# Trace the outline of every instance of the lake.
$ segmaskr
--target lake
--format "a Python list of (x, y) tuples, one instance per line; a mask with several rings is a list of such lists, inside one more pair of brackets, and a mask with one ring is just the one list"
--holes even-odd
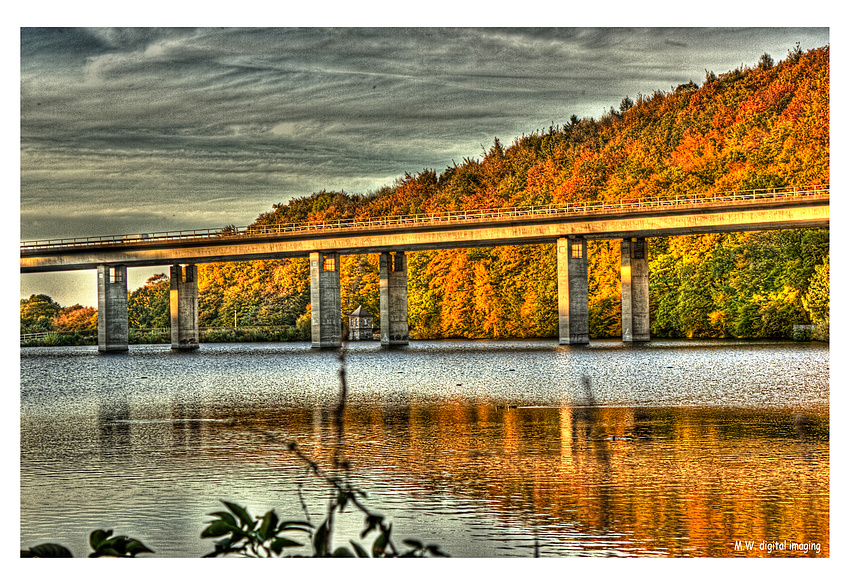
[[(89, 532), (100, 527), (140, 539), (162, 557), (199, 557), (213, 550), (212, 540), (199, 538), (212, 512), (225, 509), (219, 500), (238, 502), (256, 516), (274, 508), (281, 518), (321, 521), (328, 491), (286, 447), (291, 441), (329, 473), (335, 452), (349, 461), (348, 480), (368, 494), (363, 503), (392, 521), (394, 539), (415, 538), (438, 545), (452, 557), (639, 557), (829, 556), (829, 345), (773, 341), (659, 340), (631, 347), (618, 341), (593, 341), (587, 346), (558, 346), (555, 340), (526, 341), (416, 341), (403, 348), (382, 349), (377, 342), (350, 342), (345, 359), (347, 394), (341, 434), (334, 416), (340, 397), (339, 352), (311, 349), (309, 343), (205, 344), (194, 353), (173, 353), (168, 345), (131, 346), (126, 354), (98, 354), (96, 347), (21, 348), (21, 548), (55, 541), (86, 557)], [(343, 513), (335, 544), (346, 544), (362, 528), (362, 515)]]

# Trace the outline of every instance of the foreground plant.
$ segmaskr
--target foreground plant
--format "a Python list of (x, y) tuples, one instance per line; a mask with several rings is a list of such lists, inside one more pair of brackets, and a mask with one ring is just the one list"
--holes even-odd
[[(256, 557), (350, 557), (371, 558), (449, 556), (434, 544), (424, 544), (418, 539), (404, 539), (405, 550), (400, 550), (392, 539), (392, 524), (386, 523), (384, 517), (369, 510), (362, 502), (367, 493), (353, 487), (348, 481), (325, 473), (317, 463), (302, 453), (295, 442), (288, 442), (287, 449), (298, 457), (316, 477), (331, 488), (326, 517), (317, 529), (309, 520), (309, 514), (302, 498), (301, 502), (307, 520), (287, 520), (281, 522), (273, 509), (263, 515), (252, 517), (248, 510), (238, 504), (221, 500), (228, 510), (209, 513), (215, 517), (201, 533), (201, 538), (221, 538), (204, 558), (229, 556)], [(94, 551), (89, 557), (107, 556), (133, 557), (137, 554), (154, 552), (138, 540), (123, 536), (111, 537), (112, 531), (95, 530), (90, 537), (90, 543)], [(333, 547), (334, 519), (350, 505), (364, 515), (364, 528), (360, 534), (360, 540), (376, 533), (370, 547), (349, 539), (350, 546)], [(349, 464), (342, 456), (344, 442), (343, 423), (348, 391), (346, 371), (346, 347), (344, 334), (339, 355), (340, 399), (334, 414), (334, 420), (337, 430), (337, 443), (333, 458), (333, 467), (348, 472)], [(58, 544), (46, 543), (21, 552), (21, 557), (73, 557), (68, 549)], [(305, 546), (300, 542), (289, 537), (299, 535), (306, 537), (312, 548), (312, 555), (294, 554), (283, 554), (286, 550)], [(274, 433), (262, 431), (268, 441), (278, 441)]]
[[(369, 510), (362, 502), (367, 493), (353, 487), (348, 482), (324, 473), (316, 463), (300, 452), (294, 442), (287, 447), (305, 463), (310, 471), (332, 488), (332, 494), (327, 503), (327, 515), (317, 529), (309, 520), (280, 520), (273, 509), (260, 516), (252, 516), (247, 509), (233, 502), (222, 501), (227, 510), (208, 514), (215, 517), (201, 533), (201, 538), (222, 538), (215, 542), (214, 550), (203, 557), (239, 556), (260, 558), (271, 557), (350, 557), (373, 558), (410, 557), (448, 557), (437, 544), (424, 544), (418, 539), (403, 539), (403, 550), (396, 545), (392, 537), (392, 524), (387, 523), (384, 517)], [(138, 554), (154, 552), (140, 541), (123, 535), (112, 536), (112, 531), (96, 530), (91, 533), (89, 541), (93, 551), (88, 557), (134, 557)], [(350, 506), (363, 513), (364, 527), (360, 534), (360, 540), (375, 535), (370, 545), (351, 540), (344, 546), (333, 546), (333, 535), (336, 516)], [(73, 556), (69, 549), (59, 544), (45, 543), (21, 551), (22, 558), (68, 558)], [(305, 546), (310, 545), (313, 553), (296, 551), (291, 554), (283, 554), (289, 550)], [(300, 536), (304, 541), (295, 540)]]
[[(89, 543), (93, 550), (89, 557), (115, 557), (134, 558), (137, 554), (154, 552), (140, 541), (123, 535), (111, 536), (113, 531), (95, 530), (90, 534)], [(74, 555), (64, 546), (52, 543), (45, 543), (26, 550), (21, 550), (21, 558), (70, 558)]]
[[(437, 545), (431, 544), (426, 545), (415, 539), (403, 539), (404, 550), (399, 550), (392, 538), (392, 524), (386, 523), (383, 516), (372, 512), (360, 501), (367, 496), (365, 492), (323, 472), (316, 463), (301, 453), (294, 442), (287, 447), (300, 458), (316, 476), (332, 487), (333, 495), (329, 500), (327, 516), (317, 529), (308, 521), (280, 521), (273, 509), (263, 515), (252, 517), (246, 508), (231, 502), (222, 501), (229, 511), (220, 511), (209, 514), (216, 517), (202, 533), (201, 538), (223, 538), (215, 543), (215, 550), (204, 557), (213, 557), (233, 555), (251, 557), (297, 556), (381, 558), (402, 557), (449, 557)], [(336, 514), (342, 513), (349, 504), (364, 515), (364, 528), (360, 534), (361, 540), (376, 532), (376, 536), (370, 547), (349, 539), (349, 546), (333, 546), (332, 539)], [(294, 540), (283, 534), (295, 532), (305, 536), (312, 547), (312, 555), (294, 554), (282, 554), (288, 549), (305, 546), (302, 542)]]

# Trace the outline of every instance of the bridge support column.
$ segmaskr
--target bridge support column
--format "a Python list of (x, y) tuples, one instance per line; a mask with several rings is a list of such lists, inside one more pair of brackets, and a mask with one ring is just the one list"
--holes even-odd
[(127, 280), (127, 267), (123, 265), (99, 265), (98, 270), (98, 351), (106, 352), (128, 351), (128, 303)]
[(559, 344), (589, 344), (588, 285), (587, 256), (587, 243), (584, 238), (571, 236), (567, 238), (560, 238), (557, 242), (558, 304), (559, 332)]
[(407, 274), (407, 260), (404, 252), (386, 253), (380, 255), (380, 316), (381, 342), (382, 346), (407, 345), (409, 341)]
[(185, 266), (172, 265), (170, 272), (170, 305), (171, 327), (171, 350), (194, 350), (199, 348), (198, 307), (198, 294), (197, 267), (193, 263)]
[(622, 309), (622, 342), (645, 342), (650, 340), (649, 282), (648, 259), (647, 248), (645, 238), (634, 238), (621, 241), (621, 291)]
[(310, 270), (312, 333), (312, 348), (341, 347), (341, 308), (340, 285), (340, 256), (337, 252), (321, 253), (315, 252), (310, 254)]

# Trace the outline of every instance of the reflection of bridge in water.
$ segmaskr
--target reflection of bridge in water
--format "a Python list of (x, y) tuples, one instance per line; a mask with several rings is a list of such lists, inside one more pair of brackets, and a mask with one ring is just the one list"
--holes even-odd
[(662, 236), (815, 227), (829, 227), (829, 189), (751, 191), (671, 200), (654, 199), (611, 204), (583, 204), (439, 213), (310, 224), (294, 224), (21, 242), (21, 273), (94, 269), (98, 271), (98, 343), (100, 351), (124, 351), (128, 350), (127, 267), (171, 265), (171, 326), (173, 350), (198, 348), (198, 292), (196, 263), (310, 257), (313, 347), (337, 347), (340, 343), (341, 323), (340, 290), (340, 255), (380, 253), (380, 307), (381, 341), (384, 346), (408, 344), (407, 269), (406, 252), (438, 249), (550, 243), (557, 243), (559, 339), (560, 344), (586, 344), (589, 340), (587, 269), (587, 240), (621, 239), (621, 261), (623, 341), (649, 341), (649, 277), (645, 238)]

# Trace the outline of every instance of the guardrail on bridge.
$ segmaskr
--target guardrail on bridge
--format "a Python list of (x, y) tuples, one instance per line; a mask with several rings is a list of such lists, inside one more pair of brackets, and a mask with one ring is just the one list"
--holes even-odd
[(550, 205), (462, 211), (451, 211), (368, 219), (341, 219), (333, 222), (279, 224), (268, 226), (229, 227), (136, 234), (130, 234), (42, 240), (21, 241), (21, 251), (25, 252), (55, 248), (71, 248), (78, 247), (202, 239), (220, 239), (281, 234), (308, 231), (326, 231), (343, 229), (411, 225), (421, 226), (451, 222), (475, 221), (519, 217), (531, 217), (593, 212), (605, 213), (618, 211), (740, 201), (810, 199), (828, 198), (830, 190), (828, 186), (802, 189), (793, 188), (753, 190), (715, 194), (696, 194), (672, 199), (654, 198), (614, 203), (576, 203), (560, 206)]

